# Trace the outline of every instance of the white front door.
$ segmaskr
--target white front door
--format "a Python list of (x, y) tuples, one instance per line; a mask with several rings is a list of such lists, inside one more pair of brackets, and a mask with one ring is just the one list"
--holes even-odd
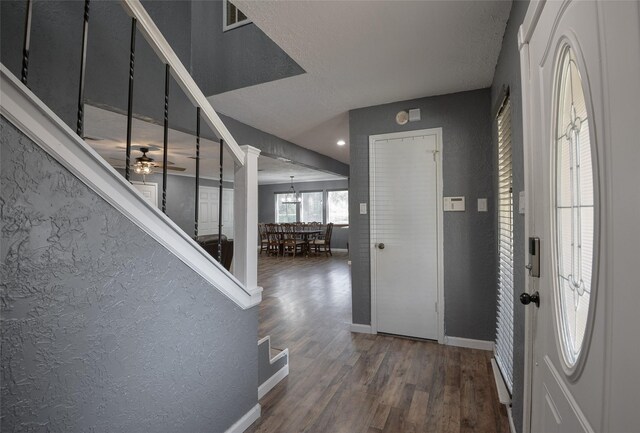
[(370, 137), (370, 193), (371, 229), (372, 325), (373, 331), (429, 339), (440, 339), (441, 335), (438, 317), (438, 296), (441, 283), (442, 250), (441, 201), (441, 129), (435, 129)]
[(137, 189), (143, 196), (147, 201), (157, 208), (158, 198), (158, 183), (147, 183), (132, 181), (133, 187)]
[[(532, 3), (520, 35), (524, 100), (525, 150), (528, 236), (539, 238), (540, 275), (527, 277), (527, 293), (539, 295), (539, 308), (530, 297), (527, 309), (527, 364), (530, 405), (525, 403), (525, 430), (537, 433), (640, 432), (637, 415), (638, 375), (638, 309), (637, 250), (626, 237), (638, 240), (640, 185), (637, 165), (631, 170), (615, 170), (615, 164), (629, 168), (629, 160), (639, 162), (637, 131), (640, 121), (638, 102), (640, 82), (639, 2), (564, 1)], [(613, 256), (623, 261), (635, 261), (636, 265), (614, 264)], [(613, 304), (620, 304), (620, 312), (612, 310)], [(528, 259), (535, 271), (535, 256)], [(633, 204), (623, 205), (631, 195)], [(616, 242), (617, 231), (625, 235)], [(624, 315), (624, 309), (637, 313)], [(614, 118), (627, 119), (618, 123)], [(615, 381), (624, 374), (626, 379)]]

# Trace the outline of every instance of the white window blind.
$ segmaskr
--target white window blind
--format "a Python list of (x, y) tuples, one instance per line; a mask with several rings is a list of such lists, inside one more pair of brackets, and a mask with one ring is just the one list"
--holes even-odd
[(495, 358), (510, 393), (512, 392), (513, 376), (513, 316), (514, 300), (513, 293), (514, 289), (513, 278), (513, 209), (512, 170), (511, 129), (511, 105), (508, 96), (497, 117), (498, 139), (498, 262), (499, 268), (496, 349)]

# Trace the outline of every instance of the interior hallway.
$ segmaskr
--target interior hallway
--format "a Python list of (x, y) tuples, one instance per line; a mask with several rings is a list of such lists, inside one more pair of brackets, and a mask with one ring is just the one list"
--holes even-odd
[(263, 253), (259, 259), (258, 282), (264, 289), (260, 312), (259, 337), (271, 335), (272, 348), (290, 348), (290, 374), (261, 400), (262, 416), (247, 432), (404, 432), (454, 432), (497, 433), (509, 431), (506, 411), (498, 401), (490, 364), (491, 352), (438, 345), (434, 342), (412, 340), (381, 335), (356, 334), (349, 331), (351, 319), (351, 284), (346, 252), (334, 252), (333, 257), (285, 258), (266, 257)]

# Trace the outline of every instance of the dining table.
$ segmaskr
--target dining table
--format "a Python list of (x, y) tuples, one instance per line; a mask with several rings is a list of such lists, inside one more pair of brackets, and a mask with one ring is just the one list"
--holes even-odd
[[(324, 230), (318, 229), (294, 229), (294, 230), (285, 232), (280, 230), (275, 231), (271, 231), (267, 230), (267, 235), (276, 235), (279, 237), (280, 241), (284, 240), (284, 235), (293, 235), (296, 237), (300, 237), (304, 242), (304, 251), (305, 257), (309, 257), (310, 249), (309, 240), (309, 236), (314, 235), (319, 235), (325, 232)], [(282, 254), (284, 246), (281, 241), (279, 248)]]

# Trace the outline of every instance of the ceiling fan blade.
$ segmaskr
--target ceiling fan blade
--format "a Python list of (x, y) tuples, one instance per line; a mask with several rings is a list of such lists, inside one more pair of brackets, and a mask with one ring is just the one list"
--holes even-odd
[(169, 166), (168, 165), (167, 170), (179, 171), (181, 172), (186, 170), (186, 168), (177, 166)]

